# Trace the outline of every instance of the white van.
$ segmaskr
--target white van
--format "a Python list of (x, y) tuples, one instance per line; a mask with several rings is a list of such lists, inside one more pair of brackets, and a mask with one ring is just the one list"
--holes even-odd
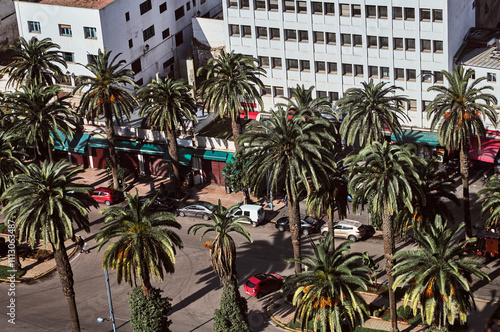
[[(257, 226), (262, 223), (265, 217), (265, 211), (263, 207), (259, 205), (247, 204), (243, 205), (241, 205), (237, 211), (233, 213), (233, 216), (237, 217), (242, 216), (246, 216), (250, 218), (252, 226), (256, 227)], [(247, 223), (248, 222), (244, 220), (240, 221), (243, 223)]]

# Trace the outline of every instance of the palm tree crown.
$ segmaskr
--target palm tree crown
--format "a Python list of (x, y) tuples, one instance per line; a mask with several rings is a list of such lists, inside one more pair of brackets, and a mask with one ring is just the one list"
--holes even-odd
[(291, 98), (285, 97), (281, 97), (286, 100), (287, 104), (279, 103), (275, 106), (282, 106), (290, 111), (296, 111), (303, 108), (308, 108), (319, 113), (324, 113), (328, 114), (333, 115), (333, 110), (330, 102), (328, 97), (313, 98), (312, 93), (314, 89), (314, 86), (312, 86), (307, 89), (302, 85), (297, 84), (297, 86), (291, 90)]
[(488, 218), (485, 223), (485, 229), (489, 230), (492, 229), (500, 230), (500, 225), (499, 221), (500, 217), (500, 179), (496, 176), (492, 176), (486, 184), (485, 188), (481, 189), (478, 193), (481, 197), (478, 203), (482, 204), (481, 214), (483, 215), (488, 212), (490, 214)]
[(4, 193), (7, 188), (11, 185), (13, 181), (13, 177), (17, 174), (28, 171), (25, 166), (17, 157), (23, 154), (14, 150), (11, 143), (11, 135), (4, 131), (0, 131), (0, 196)]

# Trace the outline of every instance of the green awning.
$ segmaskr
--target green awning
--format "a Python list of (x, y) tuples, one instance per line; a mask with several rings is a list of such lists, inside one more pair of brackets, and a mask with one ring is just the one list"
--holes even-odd
[(226, 163), (233, 163), (234, 161), (234, 153), (228, 153), (226, 161)]
[(396, 138), (395, 134), (391, 134), (391, 140), (405, 143), (424, 144), (434, 146), (439, 146), (440, 144), (437, 137), (436, 133), (425, 132), (415, 131), (408, 131), (404, 130), (400, 138)]
[(89, 146), (93, 147), (94, 148), (108, 148), (108, 143), (107, 139), (103, 138), (101, 138), (91, 137), (89, 140)]
[(143, 143), (140, 147), (140, 154), (157, 155), (164, 155), (166, 147), (161, 145), (149, 143)]
[[(66, 136), (59, 130), (56, 130), (56, 133), (52, 132), (49, 134), (53, 137), (54, 141), (54, 149), (64, 151), (68, 151), (68, 144)], [(63, 144), (57, 140), (56, 139), (56, 134), (63, 142)]]
[(221, 161), (226, 161), (229, 153), (221, 151), (213, 150), (212, 150), (197, 149), (194, 153), (195, 157), (198, 157), (206, 160)]
[[(179, 159), (180, 164), (186, 166), (190, 164), (194, 151), (195, 153), (194, 149), (190, 148), (179, 147), (178, 149)], [(172, 161), (171, 160), (170, 156), (167, 149), (164, 154), (162, 160), (168, 162)]]
[[(131, 152), (140, 154), (157, 155), (163, 155), (165, 152), (165, 147), (161, 145), (149, 143), (144, 143), (128, 141), (121, 141), (119, 140), (115, 142), (115, 147), (116, 151)], [(101, 138), (96, 138), (92, 137), (89, 141), (89, 146), (96, 148), (108, 148), (108, 143), (107, 139)]]
[(75, 133), (72, 140), (69, 142), (68, 147), (69, 151), (73, 153), (84, 154), (89, 140), (90, 138), (90, 134), (80, 133)]

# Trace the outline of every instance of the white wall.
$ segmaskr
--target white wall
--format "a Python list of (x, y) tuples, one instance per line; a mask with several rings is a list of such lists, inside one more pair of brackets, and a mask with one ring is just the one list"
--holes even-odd
[[(450, 53), (449, 54), (449, 60), (450, 64), (453, 64), (453, 58), (462, 44), (464, 38), (470, 28), (475, 26), (475, 10), (473, 7), (475, 0), (448, 0), (448, 18), (449, 22), (447, 35)], [(451, 70), (451, 67), (447, 70)]]
[(14, 4), (12, 0), (0, 0), (0, 50), (7, 46), (16, 43), (19, 36), (17, 28), (17, 24)]
[(226, 39), (224, 25), (224, 20), (211, 19), (198, 17), (192, 19), (193, 29), (193, 37), (200, 42), (212, 48), (224, 47), (226, 44)]

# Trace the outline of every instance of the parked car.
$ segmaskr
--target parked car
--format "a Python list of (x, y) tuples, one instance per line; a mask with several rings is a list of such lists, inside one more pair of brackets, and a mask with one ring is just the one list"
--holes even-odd
[[(320, 221), (310, 216), (300, 215), (300, 223), (301, 231), (305, 236), (318, 231), (320, 227)], [(286, 217), (282, 217), (277, 220), (275, 226), (278, 230), (282, 232), (290, 229), (289, 222), (289, 218), (287, 215)]]
[(149, 196), (145, 196), (140, 199), (140, 203), (141, 205), (145, 203), (147, 199), (152, 199), (153, 201), (151, 205), (151, 209), (161, 211), (172, 211), (177, 207), (179, 203), (177, 199), (175, 199), (168, 197), (163, 196), (147, 195)]
[(199, 201), (193, 203), (177, 209), (177, 214), (181, 217), (188, 216), (192, 216), (205, 219), (203, 220), (209, 220), (211, 215), (217, 208), (217, 206), (211, 203), (203, 201)]
[(122, 200), (123, 200), (124, 196), (122, 192), (111, 188), (104, 187), (100, 187), (96, 189), (95, 189), (91, 195), (92, 198), (99, 203), (103, 203), (109, 206), (118, 202)]
[(283, 278), (281, 275), (274, 273), (264, 274), (266, 273), (260, 273), (248, 279), (244, 286), (244, 292), (249, 295), (259, 298), (264, 295), (280, 289), (283, 283)]
[(249, 223), (255, 227), (261, 224), (264, 220), (265, 216), (265, 212), (263, 207), (259, 205), (247, 204), (240, 206), (231, 216), (237, 217), (244, 216), (249, 217), (250, 221), (243, 219), (239, 222), (245, 223)]
[[(366, 236), (367, 231), (367, 227), (358, 221), (345, 219), (341, 221), (335, 222), (333, 225), (334, 233), (334, 237), (339, 237), (347, 239), (353, 241), (357, 241), (362, 238)], [(321, 229), (321, 233), (325, 236), (328, 231), (328, 226), (326, 223)]]

